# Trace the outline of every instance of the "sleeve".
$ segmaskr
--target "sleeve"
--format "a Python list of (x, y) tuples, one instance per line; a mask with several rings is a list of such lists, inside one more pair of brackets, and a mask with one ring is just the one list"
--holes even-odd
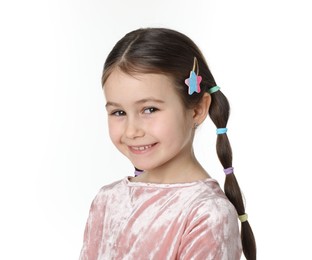
[(84, 234), (83, 245), (80, 254), (79, 260), (93, 260), (98, 258), (98, 254), (99, 248), (101, 242), (103, 230), (103, 219), (105, 210), (104, 209), (104, 203), (102, 198), (99, 193), (95, 198), (92, 203), (90, 209), (89, 214), (85, 228)]
[(228, 200), (221, 198), (212, 201), (206, 202), (202, 205), (196, 207), (189, 216), (188, 224), (183, 235), (178, 255), (178, 259), (191, 260), (239, 260), (241, 256), (242, 251), (236, 210)]

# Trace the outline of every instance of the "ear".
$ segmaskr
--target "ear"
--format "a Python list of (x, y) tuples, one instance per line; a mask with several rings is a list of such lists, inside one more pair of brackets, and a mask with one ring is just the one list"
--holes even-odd
[(204, 121), (208, 114), (209, 109), (211, 102), (211, 98), (210, 94), (206, 93), (205, 92), (201, 100), (196, 106), (193, 110), (194, 111), (193, 116), (194, 123), (200, 124)]

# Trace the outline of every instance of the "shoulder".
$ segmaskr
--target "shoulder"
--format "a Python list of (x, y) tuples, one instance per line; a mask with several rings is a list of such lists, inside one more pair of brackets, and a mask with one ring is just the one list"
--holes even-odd
[(199, 196), (193, 204), (189, 211), (185, 232), (185, 236), (188, 237), (189, 235), (194, 236), (205, 236), (204, 241), (208, 243), (211, 239), (215, 241), (227, 241), (231, 244), (239, 246), (237, 241), (239, 241), (239, 232), (238, 217), (237, 212), (235, 208), (232, 203), (228, 200), (226, 196), (218, 193), (214, 194), (206, 195)]
[(235, 208), (231, 202), (228, 199), (216, 181), (212, 180), (211, 181), (203, 182), (196, 197), (195, 197), (191, 207), (189, 210), (189, 218), (195, 221), (204, 219), (209, 222), (214, 223), (227, 222), (231, 222), (237, 226), (237, 213)]
[(188, 210), (187, 220), (182, 238), (179, 254), (180, 259), (240, 259), (241, 251), (241, 246), (239, 228), (237, 214), (236, 210), (232, 204), (227, 198), (219, 186), (217, 182), (214, 183), (208, 182), (200, 186), (200, 192)]
[(101, 187), (97, 193), (94, 199), (93, 198), (92, 206), (98, 205), (99, 206), (106, 203), (107, 200), (112, 196), (114, 196), (120, 192), (125, 189), (124, 180), (124, 179), (120, 180), (119, 180), (107, 185)]
[(107, 185), (102, 186), (99, 191), (98, 194), (99, 195), (103, 194), (108, 193), (117, 189), (119, 189), (123, 186), (124, 182), (125, 179), (121, 179), (121, 180), (116, 181)]
[(237, 224), (237, 214), (236, 210), (231, 202), (227, 198), (219, 197), (213, 197), (215, 198), (210, 197), (209, 199), (205, 200), (201, 200), (194, 204), (190, 212), (190, 218), (195, 221), (200, 221), (200, 219), (206, 219), (207, 222), (214, 223), (227, 222), (232, 222), (233, 224)]

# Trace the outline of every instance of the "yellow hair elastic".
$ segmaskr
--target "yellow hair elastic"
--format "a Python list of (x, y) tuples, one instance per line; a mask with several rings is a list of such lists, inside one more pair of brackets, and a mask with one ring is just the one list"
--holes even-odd
[(239, 219), (242, 223), (247, 221), (248, 220), (248, 216), (245, 212), (245, 214), (241, 215), (238, 216)]

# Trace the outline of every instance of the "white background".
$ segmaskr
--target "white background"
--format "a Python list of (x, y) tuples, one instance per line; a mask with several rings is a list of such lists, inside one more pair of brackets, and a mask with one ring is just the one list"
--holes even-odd
[[(106, 115), (100, 81), (104, 60), (116, 41), (129, 31), (141, 27), (167, 27), (178, 30), (188, 35), (199, 45), (206, 57), (216, 80), (230, 100), (232, 107), (232, 113), (228, 126), (228, 133), (233, 149), (235, 172), (246, 198), (247, 212), (257, 240), (259, 259), (312, 259), (311, 246), (311, 194), (310, 190), (311, 160), (311, 67), (312, 53), (311, 27), (312, 21), (309, 1), (239, 0), (194, 0), (190, 1), (172, 0), (145, 1), (141, 0), (92, 0), (52, 0), (1, 1), (0, 8), (0, 246), (0, 259), (66, 260), (77, 259), (81, 248), (84, 227), (91, 201), (101, 186), (133, 173), (131, 164), (114, 149), (107, 134)], [(223, 185), (223, 172), (215, 154), (215, 130), (208, 119), (205, 124), (199, 128), (195, 143), (196, 154), (212, 176)]]

